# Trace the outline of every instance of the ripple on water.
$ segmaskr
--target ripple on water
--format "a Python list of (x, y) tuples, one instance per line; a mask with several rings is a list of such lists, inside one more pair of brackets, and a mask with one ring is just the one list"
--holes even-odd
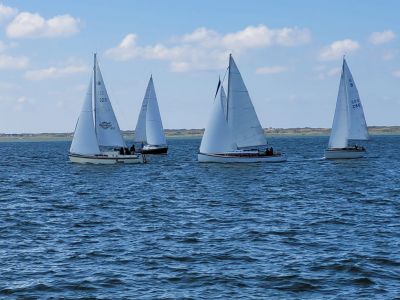
[(0, 143), (0, 163), (3, 171), (0, 175), (0, 260), (2, 264), (0, 280), (0, 298), (33, 299), (83, 298), (90, 299), (236, 299), (327, 299), (336, 298), (345, 299), (377, 297), (391, 299), (396, 298), (400, 289), (400, 188), (400, 161), (389, 159), (396, 156), (400, 141), (400, 136), (374, 136), (366, 144), (369, 152), (383, 154), (361, 160), (337, 161), (321, 160), (328, 137), (289, 137), (271, 138), (269, 142), (289, 154), (290, 161), (284, 164), (224, 165), (196, 163), (196, 156), (200, 139), (169, 139), (170, 153), (166, 156), (150, 157), (150, 164), (133, 166), (81, 166), (67, 163), (68, 142), (38, 143)]

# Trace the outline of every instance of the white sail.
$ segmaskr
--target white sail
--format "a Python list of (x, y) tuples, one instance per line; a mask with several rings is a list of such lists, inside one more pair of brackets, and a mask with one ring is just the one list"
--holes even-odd
[(147, 107), (149, 96), (149, 85), (146, 90), (145, 96), (143, 100), (141, 108), (136, 126), (135, 130), (134, 139), (135, 142), (145, 143), (147, 142), (146, 131), (146, 121)]
[(335, 112), (329, 144), (329, 148), (344, 148), (348, 146), (348, 140), (353, 139), (364, 140), (369, 138), (368, 131), (362, 106), (358, 92), (350, 71), (344, 58), (343, 63), (338, 95)]
[(124, 141), (116, 118), (110, 101), (108, 95), (97, 60), (95, 54), (94, 71), (95, 85), (94, 89), (95, 93), (95, 125), (98, 142), (99, 146), (110, 147), (125, 147), (126, 145)]
[(236, 143), (239, 148), (244, 148), (249, 147), (266, 145), (266, 139), (248, 92), (241, 75), (231, 55), (230, 54), (229, 68), (227, 108), (228, 117), (227, 115), (228, 124), (235, 138)]
[(146, 127), (145, 131), (147, 144), (152, 145), (166, 145), (166, 141), (163, 127), (160, 114), (156, 95), (155, 91), (152, 77), (151, 76), (146, 91), (145, 99), (147, 97), (147, 103), (146, 108), (147, 106), (146, 117)]
[(237, 149), (237, 147), (226, 119), (226, 97), (224, 89), (221, 84), (220, 91), (220, 97), (215, 99), (212, 110), (211, 116), (205, 129), (202, 139), (200, 147), (200, 153), (220, 153), (232, 151)]
[(345, 76), (342, 67), (342, 70), (339, 88), (335, 111), (331, 133), (329, 141), (329, 148), (344, 148), (348, 146), (348, 119), (347, 112), (348, 108), (346, 92), (345, 81)]
[(368, 130), (362, 106), (357, 88), (347, 64), (345, 59), (343, 62), (343, 71), (345, 75), (346, 86), (346, 90), (348, 105), (348, 120), (349, 124), (348, 135), (348, 139), (363, 140), (369, 139)]
[(92, 96), (92, 80), (91, 78), (81, 112), (77, 122), (73, 138), (70, 149), (70, 152), (75, 154), (92, 155), (99, 154), (100, 152), (95, 131), (93, 119)]

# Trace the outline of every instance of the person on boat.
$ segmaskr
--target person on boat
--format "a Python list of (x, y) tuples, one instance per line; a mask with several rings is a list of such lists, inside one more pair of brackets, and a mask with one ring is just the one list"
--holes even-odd
[(136, 151), (135, 146), (133, 143), (132, 146), (130, 147), (130, 151), (133, 155)]
[(273, 149), (274, 148), (270, 147), (269, 152), (270, 152), (270, 156), (273, 156), (274, 152), (273, 154)]
[(129, 149), (126, 147), (125, 149), (124, 147), (125, 153), (126, 155), (130, 155), (131, 154)]
[(144, 143), (142, 141), (141, 145), (141, 149), (145, 148), (144, 147)]
[(124, 150), (122, 146), (119, 150), (119, 154), (122, 155), (124, 155)]

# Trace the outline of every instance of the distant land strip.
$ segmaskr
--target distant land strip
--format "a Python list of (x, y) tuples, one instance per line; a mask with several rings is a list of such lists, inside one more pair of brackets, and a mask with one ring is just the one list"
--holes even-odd
[[(54, 141), (67, 141), (72, 139), (74, 133), (15, 133), (17, 134), (0, 133), (0, 141)], [(303, 128), (265, 128), (264, 131), (267, 136), (328, 136), (330, 133), (330, 129), (326, 128), (315, 128), (305, 127)], [(200, 137), (204, 134), (204, 129), (166, 129), (165, 133), (167, 137)], [(400, 126), (371, 126), (368, 127), (370, 135), (400, 135)], [(125, 139), (132, 140), (134, 135), (134, 131), (123, 131), (123, 135)]]

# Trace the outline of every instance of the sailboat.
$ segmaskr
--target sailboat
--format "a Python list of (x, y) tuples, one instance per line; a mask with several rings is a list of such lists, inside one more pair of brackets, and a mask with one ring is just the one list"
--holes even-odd
[(139, 115), (135, 131), (134, 142), (143, 144), (140, 150), (142, 154), (163, 154), (167, 153), (168, 149), (160, 114), (156, 95), (152, 75), (148, 83), (148, 84)]
[(349, 146), (349, 140), (368, 140), (369, 138), (368, 130), (361, 102), (357, 88), (345, 59), (343, 58), (342, 70), (338, 94), (336, 106), (331, 133), (329, 141), (328, 149), (325, 150), (325, 158), (330, 159), (340, 159), (361, 158), (365, 156), (366, 151), (364, 147), (356, 145), (352, 146)]
[(222, 83), (219, 80), (216, 94), (214, 98), (212, 113), (202, 139), (198, 156), (198, 162), (238, 163), (241, 162), (247, 163), (256, 162), (283, 162), (287, 160), (286, 155), (275, 151), (271, 148), (267, 148), (267, 141), (244, 82), (231, 54), (229, 58), (228, 77), (228, 95), (226, 96)]
[(69, 156), (71, 162), (78, 163), (106, 164), (127, 163), (143, 163), (145, 158), (140, 154), (130, 153), (123, 138), (105, 87), (101, 72), (97, 61), (96, 54), (94, 54), (94, 66), (93, 71), (79, 118), (78, 119), (70, 149)]

